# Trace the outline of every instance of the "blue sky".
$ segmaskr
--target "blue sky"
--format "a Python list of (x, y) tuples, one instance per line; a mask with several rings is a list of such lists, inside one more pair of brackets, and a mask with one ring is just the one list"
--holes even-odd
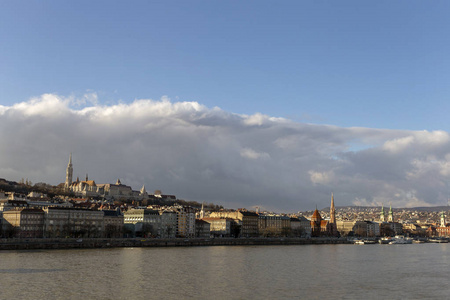
[(74, 154), (74, 175), (82, 178), (87, 174), (98, 183), (114, 183), (118, 179), (138, 190), (145, 184), (148, 191), (159, 189), (187, 200), (213, 202), (232, 208), (257, 206), (278, 211), (309, 210), (329, 206), (332, 191), (337, 205), (378, 205), (391, 203), (393, 207), (445, 205), (450, 195), (450, 126), (448, 120), (450, 85), (449, 1), (23, 1), (0, 1), (0, 140), (8, 142), (0, 144), (0, 177), (18, 181), (23, 177), (35, 182), (63, 183), (69, 152)]
[(211, 108), (217, 106), (227, 111), (244, 114), (261, 113), (310, 123), (379, 128), (424, 130), (450, 130), (447, 120), (450, 86), (449, 2), (443, 1), (150, 1), (1, 1), (0, 7), (0, 104), (8, 105), (47, 93), (63, 95), (81, 95), (88, 91), (96, 92), (101, 103), (129, 102), (143, 98), (159, 98), (164, 95), (179, 101), (196, 101)]

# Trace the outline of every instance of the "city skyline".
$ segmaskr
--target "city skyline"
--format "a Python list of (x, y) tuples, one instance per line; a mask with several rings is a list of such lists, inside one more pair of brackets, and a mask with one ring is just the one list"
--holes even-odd
[(450, 127), (447, 121), (450, 70), (448, 56), (450, 45), (445, 40), (450, 27), (446, 13), (450, 5), (445, 2), (426, 3), (414, 1), (408, 3), (312, 2), (205, 3), (177, 1), (173, 4), (139, 1), (132, 6), (125, 2), (65, 3), (46, 1), (23, 4), (2, 2), (0, 12), (0, 36), (4, 45), (0, 51), (0, 115), (1, 139), (0, 176), (13, 180), (24, 178), (56, 184), (63, 182), (68, 153), (74, 153), (74, 177), (88, 175), (102, 182), (115, 182), (118, 177), (138, 191), (143, 184), (150, 190), (159, 189), (189, 200), (219, 203), (231, 208), (256, 206), (275, 211), (298, 211), (327, 206), (329, 193), (333, 192), (341, 205), (378, 205), (391, 203), (396, 207), (446, 205), (450, 194)]

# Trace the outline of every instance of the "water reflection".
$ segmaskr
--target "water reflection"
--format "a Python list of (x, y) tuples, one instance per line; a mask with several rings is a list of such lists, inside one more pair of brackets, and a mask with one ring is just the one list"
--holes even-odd
[(152, 298), (177, 299), (181, 298), (206, 299), (271, 299), (296, 299), (300, 298), (315, 299), (334, 297), (340, 299), (378, 299), (383, 297), (412, 299), (446, 297), (450, 291), (446, 281), (450, 264), (448, 244), (421, 244), (400, 246), (378, 245), (357, 246), (351, 245), (256, 246), (232, 246), (177, 248), (130, 248), (87, 250), (58, 250), (35, 252), (0, 252), (0, 280), (7, 289), (2, 290), (2, 298), (38, 299), (42, 298), (59, 299), (147, 299)]

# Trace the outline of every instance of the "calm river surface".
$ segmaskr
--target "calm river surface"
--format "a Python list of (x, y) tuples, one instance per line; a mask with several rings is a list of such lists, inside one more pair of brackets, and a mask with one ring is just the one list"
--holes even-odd
[(414, 244), (410, 245), (312, 245), (286, 246), (235, 246), (160, 248), (130, 248), (75, 250), (21, 251), (0, 251), (0, 299), (193, 299), (396, 299), (448, 299), (450, 295), (450, 244)]

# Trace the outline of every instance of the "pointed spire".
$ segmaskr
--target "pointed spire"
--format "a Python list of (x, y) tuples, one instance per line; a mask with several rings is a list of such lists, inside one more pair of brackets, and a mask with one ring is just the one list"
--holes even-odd
[(394, 222), (393, 213), (392, 206), (390, 203), (390, 206), (388, 218), (388, 222)]
[(70, 153), (68, 166), (67, 167), (66, 172), (65, 189), (69, 189), (69, 188), (72, 183), (73, 170), (72, 165), (72, 153)]
[(141, 189), (140, 192), (141, 195), (145, 195), (147, 193), (145, 188), (145, 184), (144, 184)]
[(330, 223), (335, 224), (336, 222), (335, 212), (334, 197), (333, 192), (331, 195), (330, 215)]
[(204, 202), (202, 202), (202, 205), (200, 213), (200, 219), (203, 219), (204, 217)]

